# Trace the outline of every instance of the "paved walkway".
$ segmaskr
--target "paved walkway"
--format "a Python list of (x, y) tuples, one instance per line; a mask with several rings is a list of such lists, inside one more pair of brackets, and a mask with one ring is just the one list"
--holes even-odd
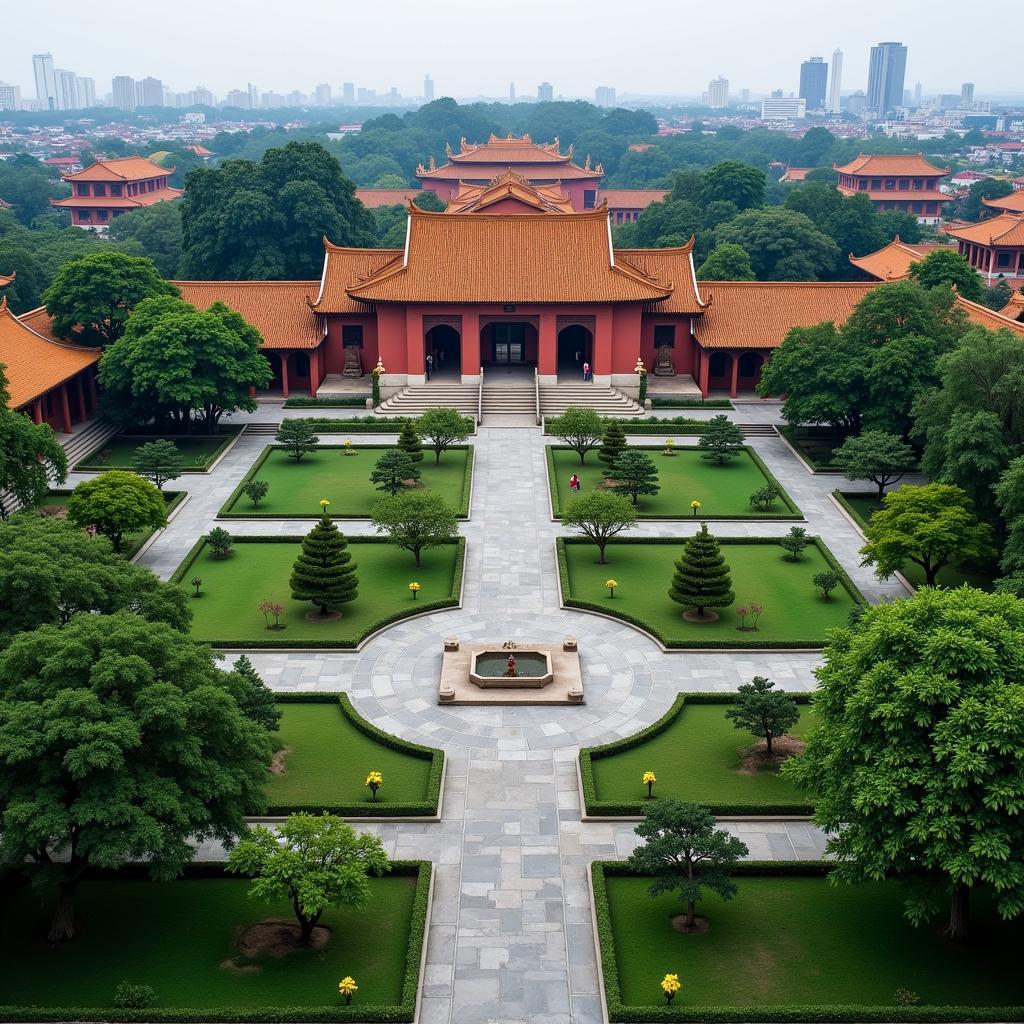
[[(442, 823), (373, 825), (392, 856), (431, 859), (437, 871), (424, 992), (425, 1022), (521, 1022), (559, 1024), (600, 1020), (596, 963), (585, 877), (587, 862), (627, 856), (635, 842), (630, 824), (581, 823), (574, 764), (578, 747), (631, 733), (662, 715), (679, 690), (731, 690), (755, 674), (766, 674), (788, 690), (811, 690), (817, 655), (770, 652), (700, 654), (661, 651), (648, 637), (623, 624), (560, 608), (553, 545), (560, 528), (550, 518), (541, 432), (484, 427), (476, 438), (476, 471), (472, 519), (463, 526), (468, 542), (464, 607), (397, 624), (358, 652), (248, 652), (257, 669), (275, 690), (347, 690), (360, 712), (390, 732), (445, 748), (449, 760)], [(452, 634), (464, 639), (556, 641), (568, 634), (579, 638), (587, 697), (584, 707), (528, 708), (439, 707), (435, 702), (442, 638)], [(751, 443), (807, 516), (809, 532), (821, 535), (857, 584), (874, 600), (904, 593), (896, 584), (880, 584), (858, 564), (860, 538), (828, 498), (838, 478), (810, 476), (777, 438), (757, 438)], [(214, 516), (269, 438), (244, 436), (212, 475), (187, 478), (190, 500), (141, 560), (167, 577), (199, 535), (212, 528)], [(749, 822), (728, 826), (743, 837), (753, 857), (791, 859), (821, 856), (823, 836), (802, 822)], [(309, 522), (262, 521), (231, 523), (232, 533), (306, 533)], [(790, 524), (718, 523), (719, 536), (772, 535), (786, 532)], [(695, 523), (643, 523), (637, 534), (686, 535)], [(212, 845), (200, 851), (208, 859), (224, 855)], [(357, 534), (368, 524), (348, 523), (345, 530)]]

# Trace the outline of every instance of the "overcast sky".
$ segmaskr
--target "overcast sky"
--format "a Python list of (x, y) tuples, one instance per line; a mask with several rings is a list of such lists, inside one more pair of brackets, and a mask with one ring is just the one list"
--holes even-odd
[(20, 84), (26, 97), (34, 96), (31, 55), (51, 51), (56, 65), (96, 79), (98, 95), (108, 92), (112, 75), (155, 76), (176, 92), (204, 85), (221, 95), (250, 81), (262, 91), (310, 91), (319, 82), (350, 82), (383, 91), (394, 85), (407, 97), (421, 94), (424, 73), (432, 74), (438, 96), (505, 95), (513, 81), (520, 96), (535, 96), (538, 82), (550, 80), (557, 95), (592, 97), (595, 85), (612, 85), (622, 94), (698, 95), (715, 75), (727, 76), (732, 91), (797, 90), (800, 60), (815, 54), (829, 60), (837, 44), (844, 52), (843, 89), (865, 87), (869, 46), (881, 40), (900, 40), (908, 46), (907, 87), (920, 79), (926, 93), (958, 91), (961, 81), (975, 81), (977, 94), (1024, 94), (1024, 65), (1020, 58), (1019, 32), (992, 27), (1009, 24), (1011, 4), (1001, 10), (943, 0), (889, 0), (882, 4), (845, 4), (838, 0), (523, 0), (273, 0), (165, 0), (117, 5), (100, 0), (39, 0), (19, 4), (11, 1), (0, 18), (0, 80)]

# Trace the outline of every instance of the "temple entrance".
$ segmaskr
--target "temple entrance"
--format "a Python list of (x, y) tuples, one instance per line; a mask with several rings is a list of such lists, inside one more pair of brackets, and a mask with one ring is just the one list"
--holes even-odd
[(425, 335), (425, 350), (424, 357), (432, 356), (431, 379), (452, 380), (461, 380), (461, 339), (457, 330), (449, 324), (439, 324), (430, 328)]
[(569, 381), (574, 380), (583, 381), (583, 366), (586, 362), (593, 368), (593, 335), (589, 329), (579, 324), (573, 324), (563, 328), (558, 334), (557, 345), (557, 372), (560, 380)]
[(521, 372), (532, 371), (537, 359), (537, 329), (533, 324), (526, 322), (495, 320), (483, 325), (481, 329), (481, 357), (485, 366), (511, 372)]

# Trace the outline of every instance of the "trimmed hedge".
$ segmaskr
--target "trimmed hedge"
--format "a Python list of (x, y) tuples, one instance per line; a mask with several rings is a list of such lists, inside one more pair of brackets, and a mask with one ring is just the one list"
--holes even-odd
[[(619, 611), (610, 612), (607, 605), (570, 598), (569, 576), (565, 548), (566, 544), (593, 544), (583, 536), (557, 537), (556, 548), (561, 601), (564, 607), (599, 613), (607, 617), (615, 618), (636, 626), (653, 636), (667, 649), (674, 650), (793, 649), (821, 650), (823, 645), (820, 638), (808, 641), (796, 640), (710, 640), (690, 641), (668, 640), (654, 626), (642, 619)], [(819, 537), (807, 537), (810, 545), (818, 549), (828, 566), (839, 575), (841, 582), (857, 605), (867, 606), (867, 601), (849, 576)], [(657, 544), (682, 546), (690, 538), (682, 537), (634, 537), (615, 538), (608, 545)], [(779, 544), (781, 537), (730, 537), (718, 538), (720, 545)]]
[[(108, 439), (71, 467), (73, 472), (104, 472), (112, 469), (131, 468), (115, 466), (105, 463), (93, 463), (91, 460), (108, 447), (111, 441), (123, 439), (131, 441), (136, 440), (141, 443), (158, 440), (183, 440), (195, 437), (208, 437), (203, 434), (160, 434), (134, 433), (123, 431)], [(208, 465), (203, 468), (186, 468), (180, 471), (184, 474), (208, 473), (212, 464), (223, 454), (225, 449), (242, 431), (242, 426), (223, 425), (215, 433), (223, 436), (222, 442), (208, 458)]]
[(367, 400), (371, 398), (370, 393), (348, 396), (338, 396), (326, 398), (299, 396), (293, 396), (286, 399), (283, 404), (282, 408), (365, 408)]
[[(316, 515), (300, 514), (283, 514), (274, 512), (262, 511), (258, 508), (237, 512), (230, 511), (231, 507), (242, 496), (245, 485), (257, 476), (260, 470), (273, 451), (287, 450), (285, 445), (269, 444), (261, 453), (218, 511), (217, 518), (229, 519), (311, 520), (320, 518)], [(458, 518), (468, 518), (472, 483), (472, 478), (475, 462), (475, 445), (450, 445), (451, 449), (468, 450), (466, 470), (462, 495), (456, 514)], [(345, 450), (345, 445), (330, 444), (317, 446), (316, 451)], [(358, 447), (385, 450), (394, 450), (397, 445), (367, 445)], [(347, 516), (335, 515), (334, 519), (367, 519), (368, 515), (355, 515)]]
[[(853, 507), (846, 498), (846, 494), (839, 489), (835, 489), (831, 493), (838, 503), (844, 510), (858, 525), (862, 532), (867, 528), (867, 524), (858, 510)], [(875, 492), (860, 492), (872, 497)]]
[[(297, 641), (244, 639), (207, 641), (210, 647), (237, 649), (324, 649), (353, 650), (370, 635), (385, 627), (408, 617), (459, 606), (465, 562), (465, 537), (461, 536), (452, 541), (457, 547), (451, 590), (448, 598), (430, 602), (417, 602), (417, 606), (385, 616), (371, 623), (357, 640), (301, 640)], [(168, 582), (181, 583), (206, 543), (206, 537), (201, 537), (188, 552), (182, 562), (169, 578)], [(233, 544), (298, 543), (303, 538), (275, 535), (233, 537)], [(347, 536), (348, 543), (373, 544), (389, 544), (391, 539), (378, 535), (366, 536)]]
[(730, 409), (734, 407), (731, 399), (690, 399), (673, 397), (668, 395), (653, 395), (649, 393), (647, 397), (651, 400), (652, 408), (691, 408)]
[[(414, 1020), (417, 996), (421, 982), (421, 966), (430, 896), (432, 864), (424, 860), (392, 860), (387, 874), (417, 878), (410, 921), (410, 932), (401, 1002), (396, 1005), (363, 1004), (322, 1006), (167, 1008), (126, 1009), (109, 1007), (70, 1007), (0, 1006), (0, 1019), (6, 1022), (123, 1022), (133, 1024), (181, 1022), (185, 1024), (209, 1022), (220, 1024), (287, 1024), (291, 1022), (364, 1022), (368, 1024), (409, 1024)], [(128, 865), (115, 872), (88, 872), (86, 877), (123, 878), (149, 878), (148, 869), (143, 865)], [(189, 877), (222, 877), (225, 873), (224, 864), (188, 865), (183, 874)]]
[(697, 435), (704, 433), (707, 428), (707, 420), (690, 418), (685, 416), (669, 417), (650, 416), (641, 420), (622, 418), (618, 420), (627, 434), (650, 435), (692, 434)]
[[(638, 800), (629, 802), (601, 801), (597, 797), (593, 774), (593, 761), (633, 748), (665, 731), (678, 719), (687, 703), (694, 705), (722, 705), (735, 703), (738, 697), (736, 693), (697, 692), (678, 694), (670, 709), (659, 719), (634, 734), (608, 743), (592, 747), (581, 748), (579, 755), (580, 776), (586, 813), (593, 816), (622, 817), (643, 816), (650, 805), (648, 801)], [(742, 816), (810, 815), (814, 806), (807, 804), (762, 804), (721, 804), (705, 805), (707, 810), (718, 817)], [(787, 693), (798, 704), (810, 704), (811, 693)]]
[(405, 740), (381, 729), (358, 713), (346, 693), (297, 692), (275, 694), (276, 703), (338, 704), (342, 713), (353, 727), (385, 747), (418, 759), (432, 761), (425, 800), (398, 804), (284, 805), (269, 805), (266, 816), (285, 816), (297, 812), (328, 813), (348, 818), (357, 817), (429, 817), (437, 814), (440, 797), (444, 763), (444, 752), (438, 748), (429, 747)]
[[(612, 1024), (687, 1024), (694, 1022), (713, 1024), (839, 1024), (843, 1022), (866, 1022), (870, 1024), (913, 1024), (923, 1022), (1024, 1022), (1024, 1006), (984, 1007), (956, 1006), (884, 1006), (824, 1004), (820, 1005), (728, 1006), (633, 1006), (623, 1004), (619, 982), (616, 951), (607, 891), (607, 877), (638, 876), (627, 863), (594, 861), (591, 866), (594, 914), (599, 943), (598, 956), (604, 984), (608, 1018)], [(732, 869), (732, 876), (791, 877), (827, 876), (833, 866), (826, 861), (742, 861)]]
[[(416, 422), (419, 417), (374, 415), (372, 416), (346, 418), (316, 417), (301, 417), (317, 430), (328, 433), (400, 433), (402, 426), (408, 421)], [(467, 429), (470, 435), (477, 433), (473, 417), (463, 417)]]
[[(801, 521), (805, 518), (781, 484), (752, 447), (744, 445), (743, 449), (750, 457), (756, 467), (762, 472), (767, 482), (775, 486), (780, 493), (778, 500), (790, 511), (782, 513), (759, 513), (753, 510), (748, 513), (729, 515), (701, 515), (700, 519), (710, 521), (768, 520), (794, 520)], [(553, 455), (554, 449), (573, 450), (567, 445), (546, 445), (545, 450), (549, 492), (553, 514), (556, 519), (561, 519), (561, 508), (557, 488), (557, 483)], [(683, 519), (690, 521), (693, 515), (682, 512), (676, 516), (638, 517), (656, 520)], [(664, 451), (664, 446), (652, 445), (636, 445), (629, 448), (642, 451)], [(698, 445), (680, 445), (674, 447), (674, 451), (701, 451)]]

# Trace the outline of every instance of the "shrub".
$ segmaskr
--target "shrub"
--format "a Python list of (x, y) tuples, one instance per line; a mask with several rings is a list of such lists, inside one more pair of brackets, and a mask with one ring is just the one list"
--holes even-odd
[(788, 553), (784, 556), (787, 560), (795, 562), (799, 560), (809, 541), (805, 528), (795, 526), (790, 529), (789, 533), (780, 540), (780, 545)]
[(781, 490), (776, 485), (769, 483), (750, 495), (749, 502), (751, 507), (763, 512), (770, 512), (775, 500), (781, 495)]
[(258, 506), (261, 500), (265, 498), (269, 490), (269, 483), (266, 481), (252, 479), (245, 484), (243, 488), (243, 494), (250, 499), (254, 508)]
[(696, 607), (698, 616), (704, 616), (705, 607), (717, 608), (727, 607), (734, 602), (735, 596), (731, 589), (731, 579), (728, 566), (721, 553), (717, 539), (708, 532), (706, 523), (702, 523), (700, 532), (687, 540), (681, 556), (675, 563), (675, 569), (669, 594), (672, 600), (689, 608)]
[(151, 986), (143, 984), (133, 984), (126, 980), (122, 980), (117, 986), (113, 1001), (115, 1007), (126, 1009), (144, 1009), (152, 1005), (155, 1001), (155, 992)]
[(821, 598), (826, 601), (830, 600), (831, 592), (839, 586), (841, 582), (840, 576), (835, 572), (831, 570), (824, 570), (814, 575), (811, 581), (814, 586), (819, 590)]
[(319, 443), (320, 439), (315, 433), (313, 425), (306, 419), (297, 418), (283, 420), (275, 436), (275, 440), (286, 450), (288, 457), (294, 458), (298, 463), (304, 455), (314, 450)]
[(233, 539), (229, 533), (222, 527), (215, 527), (206, 537), (207, 542), (211, 549), (215, 559), (221, 560), (227, 558), (232, 552)]

